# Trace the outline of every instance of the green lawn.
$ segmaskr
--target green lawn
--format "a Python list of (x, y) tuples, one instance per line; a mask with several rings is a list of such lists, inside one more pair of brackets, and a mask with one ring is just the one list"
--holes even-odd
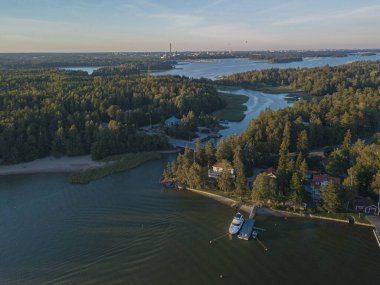
[(349, 216), (355, 217), (354, 218), (357, 223), (358, 222), (366, 224), (370, 224), (370, 222), (366, 219), (364, 214), (354, 213), (332, 213), (322, 212), (319, 212), (312, 214), (313, 215), (336, 219), (343, 220), (347, 221), (348, 217)]
[(108, 157), (103, 160), (105, 162), (109, 162), (109, 164), (104, 166), (100, 168), (83, 170), (79, 172), (73, 173), (68, 177), (69, 182), (73, 184), (86, 184), (94, 180), (102, 178), (111, 175), (115, 173), (121, 172), (137, 167), (142, 164), (148, 161), (159, 159), (161, 158), (161, 154), (157, 152), (140, 152), (138, 153), (128, 153), (126, 154)]
[(231, 94), (221, 93), (220, 91), (219, 96), (219, 97), (226, 102), (226, 107), (213, 113), (214, 116), (219, 120), (226, 120), (234, 122), (238, 122), (244, 119), (245, 116), (244, 113), (247, 109), (247, 108), (244, 104), (248, 101), (248, 97), (243, 95)]

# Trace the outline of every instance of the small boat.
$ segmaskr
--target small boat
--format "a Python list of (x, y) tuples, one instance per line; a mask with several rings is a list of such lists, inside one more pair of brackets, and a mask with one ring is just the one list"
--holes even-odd
[(257, 231), (253, 231), (252, 234), (252, 238), (255, 239), (257, 238), (258, 232)]
[(242, 226), (244, 222), (244, 218), (242, 214), (240, 213), (236, 213), (230, 225), (229, 229), (229, 233), (233, 235), (238, 234), (238, 233), (242, 227)]

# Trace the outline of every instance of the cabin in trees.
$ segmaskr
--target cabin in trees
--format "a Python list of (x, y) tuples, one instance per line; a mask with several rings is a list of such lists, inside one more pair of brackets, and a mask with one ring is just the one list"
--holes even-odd
[(264, 173), (269, 177), (275, 179), (277, 178), (276, 174), (276, 170), (273, 168), (268, 168), (264, 170)]
[(165, 125), (169, 127), (174, 126), (176, 126), (180, 124), (181, 120), (178, 118), (174, 116), (171, 117), (165, 120)]
[(370, 197), (367, 197), (363, 198), (356, 199), (353, 201), (353, 205), (356, 211), (358, 212), (362, 212), (368, 215), (380, 215), (380, 210)]
[(234, 179), (235, 177), (235, 171), (230, 162), (223, 160), (224, 161), (219, 161), (214, 164), (211, 169), (209, 169), (208, 177), (213, 179), (217, 179), (223, 172), (225, 168), (227, 168), (231, 178)]
[(313, 177), (311, 181), (311, 184), (310, 191), (312, 195), (314, 201), (319, 201), (321, 198), (321, 194), (320, 192), (321, 188), (325, 186), (330, 182), (334, 183), (334, 184), (339, 186), (341, 184), (340, 179), (341, 178), (334, 177), (327, 174), (323, 174), (321, 175), (313, 175)]

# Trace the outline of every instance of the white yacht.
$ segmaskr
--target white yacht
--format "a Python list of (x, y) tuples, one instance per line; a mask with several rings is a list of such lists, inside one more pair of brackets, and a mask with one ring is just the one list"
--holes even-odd
[(240, 213), (236, 213), (230, 225), (229, 229), (229, 233), (233, 235), (237, 234), (240, 230), (244, 222), (244, 218), (242, 214)]

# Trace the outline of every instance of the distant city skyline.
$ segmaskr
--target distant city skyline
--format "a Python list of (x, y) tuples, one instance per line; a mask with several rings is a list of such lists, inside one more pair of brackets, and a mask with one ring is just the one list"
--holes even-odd
[(361, 49), (380, 48), (380, 4), (378, 0), (347, 1), (327, 0), (294, 0), (288, 1), (268, 0), (264, 1), (250, 0), (229, 1), (225, 0), (189, 0), (185, 2), (169, 0), (23, 0), (1, 0), (0, 5), (0, 52), (139, 52), (168, 51), (171, 42), (173, 51), (270, 50), (303, 49)]

